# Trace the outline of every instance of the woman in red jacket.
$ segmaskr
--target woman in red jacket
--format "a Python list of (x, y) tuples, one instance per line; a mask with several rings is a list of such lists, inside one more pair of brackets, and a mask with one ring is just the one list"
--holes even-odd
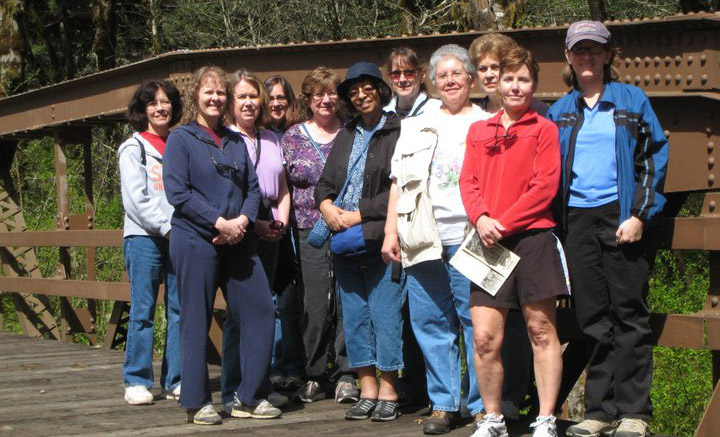
[(471, 316), (473, 321), (476, 375), (486, 414), (472, 436), (508, 436), (501, 410), (501, 400), (503, 381), (503, 366), (500, 354), (506, 317), (510, 308), (522, 308), (534, 354), (534, 364), (540, 403), (539, 417), (532, 425), (534, 436), (556, 436), (554, 410), (562, 372), (561, 350), (556, 331), (555, 314), (555, 297), (568, 293), (557, 240), (551, 230), (555, 225), (549, 208), (559, 186), (560, 158), (557, 127), (530, 108), (537, 84), (539, 68), (531, 53), (518, 46), (509, 52), (501, 62), (498, 92), (502, 98), (503, 109), (493, 118), (475, 123), (470, 128), (466, 142), (466, 153), (460, 177), (461, 194), (469, 219), (476, 229), (483, 247), (490, 247), (499, 242), (520, 257), (519, 263), (494, 296), (474, 284), (471, 293)]

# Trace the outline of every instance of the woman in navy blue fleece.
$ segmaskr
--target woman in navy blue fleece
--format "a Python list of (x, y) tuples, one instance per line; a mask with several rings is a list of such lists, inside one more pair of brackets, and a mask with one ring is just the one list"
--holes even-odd
[(196, 72), (185, 95), (187, 100), (186, 124), (173, 131), (168, 138), (163, 177), (167, 199), (174, 207), (170, 256), (176, 270), (181, 301), (180, 328), (183, 385), (180, 400), (181, 406), (187, 410), (187, 421), (199, 424), (219, 424), (222, 420), (212, 407), (207, 370), (207, 340), (215, 294), (219, 286), (224, 292), (226, 301), (240, 332), (242, 381), (238, 389), (234, 408), (247, 413), (245, 417), (251, 417), (254, 411), (267, 403), (264, 399), (269, 391), (269, 369), (274, 322), (274, 309), (267, 280), (251, 239), (245, 239), (248, 228), (256, 218), (260, 196), (257, 178), (242, 138), (223, 126), (229, 92), (224, 70), (216, 67), (203, 67)]

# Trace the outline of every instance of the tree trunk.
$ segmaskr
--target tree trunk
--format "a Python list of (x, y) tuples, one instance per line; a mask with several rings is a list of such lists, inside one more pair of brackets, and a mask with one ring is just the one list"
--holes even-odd
[(93, 0), (91, 4), (92, 14), (92, 19), (95, 31), (93, 45), (92, 49), (97, 59), (97, 65), (99, 70), (104, 70), (112, 68), (116, 66), (115, 48), (117, 39), (116, 28), (116, 0)]
[(472, 25), (475, 30), (497, 30), (498, 28), (496, 15), (493, 9), (494, 6), (492, 0), (470, 0), (469, 4), (472, 15), (471, 20)]
[(604, 21), (608, 20), (606, 8), (604, 0), (588, 0), (588, 4), (592, 20), (599, 21)]

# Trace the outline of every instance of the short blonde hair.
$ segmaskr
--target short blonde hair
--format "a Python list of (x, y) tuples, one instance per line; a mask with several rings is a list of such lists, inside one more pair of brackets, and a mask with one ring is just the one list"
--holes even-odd
[(475, 65), (480, 61), (489, 55), (501, 61), (507, 52), (518, 46), (517, 42), (509, 36), (498, 33), (488, 33), (477, 38), (472, 42), (469, 48), (469, 52), (472, 60)]

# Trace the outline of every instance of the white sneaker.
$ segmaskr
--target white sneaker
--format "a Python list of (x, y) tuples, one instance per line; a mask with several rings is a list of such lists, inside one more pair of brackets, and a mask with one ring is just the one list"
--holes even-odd
[(187, 415), (186, 421), (189, 423), (193, 423), (199, 425), (217, 425), (222, 423), (222, 419), (217, 413), (211, 404), (208, 404), (199, 409), (189, 409), (186, 411)]
[(481, 421), (477, 422), (475, 431), (470, 437), (509, 437), (503, 415), (494, 413), (487, 413)]
[(152, 394), (148, 390), (145, 386), (131, 386), (125, 388), (125, 393), (124, 398), (125, 402), (131, 405), (148, 405), (153, 404), (154, 399)]
[(586, 419), (581, 422), (573, 425), (567, 428), (566, 433), (566, 437), (608, 437), (613, 436), (617, 427), (617, 423), (613, 421), (608, 422), (592, 419)]
[(172, 400), (178, 400), (180, 399), (181, 389), (181, 385), (177, 385), (174, 390), (169, 390), (163, 389), (161, 393), (161, 397), (162, 395), (165, 399)]
[(615, 433), (615, 436), (620, 437), (645, 437), (648, 433), (648, 424), (644, 420), (636, 418), (622, 418), (620, 423)]
[(231, 416), (241, 418), (270, 419), (276, 418), (281, 415), (281, 411), (266, 400), (262, 400), (259, 405), (252, 407), (245, 404), (236, 399), (231, 412)]
[(557, 437), (556, 419), (555, 416), (549, 415), (551, 416), (537, 416), (536, 421), (531, 424), (530, 427), (533, 431), (533, 437)]

